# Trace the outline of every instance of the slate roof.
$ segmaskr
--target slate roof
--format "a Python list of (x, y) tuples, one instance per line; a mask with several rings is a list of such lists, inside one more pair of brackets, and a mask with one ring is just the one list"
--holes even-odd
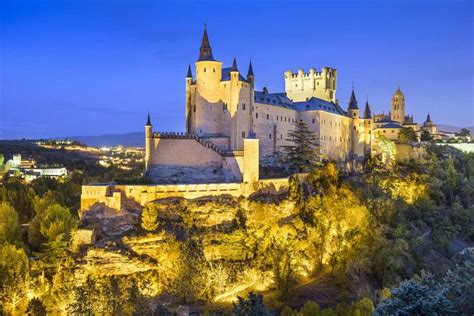
[(287, 108), (293, 109), (300, 112), (306, 111), (310, 111), (319, 110), (340, 115), (346, 115), (346, 112), (338, 105), (334, 103), (314, 97), (313, 97), (306, 101), (298, 102), (294, 102), (287, 97), (286, 93), (265, 93), (261, 91), (255, 91), (254, 95), (255, 99), (254, 98), (255, 102), (265, 104)]
[(391, 129), (389, 128), (393, 129), (396, 129), (401, 128), (403, 127), (399, 124), (392, 121), (393, 122), (390, 122), (378, 128)]
[[(221, 81), (229, 81), (230, 79), (230, 72), (232, 71), (233, 67), (225, 67), (227, 68), (222, 68), (222, 77)], [(247, 81), (239, 72), (239, 81), (247, 82)]]
[(295, 108), (298, 111), (305, 111), (320, 110), (340, 115), (346, 115), (346, 112), (337, 104), (324, 100), (314, 97), (313, 97), (309, 99), (309, 100), (301, 102), (294, 102)]
[(267, 93), (260, 91), (255, 91), (254, 94), (254, 101), (258, 103), (268, 104), (270, 105), (279, 106), (287, 108), (294, 108), (294, 106), (293, 101), (289, 99), (286, 95), (286, 93)]

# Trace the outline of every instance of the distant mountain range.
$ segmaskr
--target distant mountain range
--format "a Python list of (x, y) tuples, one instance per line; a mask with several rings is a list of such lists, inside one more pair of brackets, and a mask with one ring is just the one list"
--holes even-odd
[(116, 134), (107, 134), (92, 136), (72, 136), (64, 137), (64, 139), (69, 139), (78, 141), (85, 144), (89, 146), (100, 147), (104, 146), (109, 147), (121, 145), (128, 147), (144, 147), (145, 137), (144, 132), (132, 132), (134, 133)]
[[(75, 136), (63, 137), (65, 138), (75, 140), (90, 146), (100, 147), (105, 146), (109, 147), (121, 145), (131, 147), (144, 147), (144, 137), (145, 137), (143, 132), (132, 132), (134, 133), (116, 134), (107, 134), (92, 136)], [(438, 130), (448, 132), (458, 132), (462, 128), (448, 125), (438, 125)], [(471, 135), (474, 135), (474, 126), (469, 127), (465, 127), (471, 132)]]
[[(446, 125), (439, 124), (441, 125), (437, 125), (439, 131), (450, 132), (459, 132), (462, 128), (454, 126)], [(467, 129), (471, 132), (471, 135), (474, 135), (474, 126), (469, 126), (471, 127), (463, 127)]]

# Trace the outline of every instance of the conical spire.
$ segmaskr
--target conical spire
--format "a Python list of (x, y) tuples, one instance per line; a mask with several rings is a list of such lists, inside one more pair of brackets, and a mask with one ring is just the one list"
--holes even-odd
[(371, 113), (370, 107), (367, 99), (365, 106), (364, 115), (364, 119), (368, 119), (372, 118)]
[(253, 66), (252, 68), (252, 63), (250, 60), (249, 67), (247, 77), (248, 79), (250, 76), (254, 77)]
[(186, 78), (190, 78), (192, 79), (193, 77), (191, 69), (191, 67), (192, 66), (188, 65), (187, 75)]
[(237, 62), (236, 63), (236, 59), (234, 56), (233, 63), (231, 69), (231, 71), (238, 71)]
[(214, 61), (215, 59), (213, 58), (211, 46), (210, 45), (206, 26), (205, 26), (201, 45), (200, 50), (198, 61)]
[(146, 126), (152, 126), (150, 116), (150, 114), (148, 113)]
[(359, 110), (357, 101), (355, 95), (354, 89), (353, 87), (351, 94), (349, 103), (348, 110)]
[(427, 115), (426, 122), (431, 122), (431, 118), (429, 112)]

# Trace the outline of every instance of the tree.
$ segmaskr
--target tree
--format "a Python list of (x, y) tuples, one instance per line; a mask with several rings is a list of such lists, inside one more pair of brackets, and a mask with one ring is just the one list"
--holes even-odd
[(356, 313), (356, 315), (363, 316), (369, 316), (373, 315), (374, 311), (374, 306), (372, 301), (368, 298), (364, 298), (354, 304), (354, 309)]
[(291, 145), (283, 146), (283, 159), (290, 171), (295, 172), (307, 172), (319, 165), (319, 154), (318, 150), (319, 146), (319, 141), (315, 134), (309, 130), (308, 126), (302, 121), (298, 121), (295, 125), (295, 129), (289, 132), (287, 141), (291, 142)]
[(295, 265), (293, 253), (289, 246), (290, 245), (279, 245), (275, 241), (272, 248), (273, 262), (273, 274), (275, 283), (277, 288), (279, 292), (279, 297), (282, 302), (289, 303), (292, 293), (293, 288), (296, 284), (296, 280)]
[(321, 309), (319, 305), (315, 302), (311, 301), (307, 301), (300, 310), (298, 314), (300, 316), (317, 316), (321, 315)]
[(55, 242), (58, 238), (64, 241), (68, 241), (70, 237), (71, 229), (75, 226), (76, 222), (69, 211), (69, 210), (57, 204), (55, 204), (48, 207), (44, 214), (39, 215), (40, 217), (40, 230), (41, 234), (45, 237), (48, 243)]
[(462, 128), (459, 132), (455, 134), (456, 136), (467, 137), (465, 136), (470, 136), (470, 131), (468, 129), (464, 128)]
[(141, 219), (141, 225), (143, 229), (150, 232), (155, 231), (158, 227), (158, 211), (154, 204), (152, 203), (148, 203), (145, 207), (142, 212)]
[(28, 259), (23, 249), (22, 249), (10, 244), (4, 244), (0, 246), (0, 307), (2, 305), (6, 314), (17, 314), (17, 310), (21, 303), (26, 297), (28, 273)]
[(18, 215), (16, 211), (6, 202), (2, 202), (0, 205), (0, 244), (5, 243), (10, 243), (12, 244), (20, 240), (21, 234), (21, 229), (19, 224)]
[(421, 132), (420, 139), (421, 141), (428, 142), (432, 141), (433, 139), (432, 135), (428, 132), (429, 131), (424, 130)]
[(237, 304), (233, 302), (234, 308), (233, 306), (232, 314), (236, 316), (270, 316), (271, 314), (264, 305), (263, 301), (263, 297), (261, 294), (249, 293), (248, 299), (243, 298), (238, 295), (238, 300)]
[(45, 316), (47, 315), (45, 306), (43, 304), (41, 300), (37, 298), (33, 298), (33, 299), (29, 301), (26, 313), (27, 315), (38, 316)]
[(431, 284), (429, 285), (412, 279), (401, 282), (398, 288), (392, 289), (390, 298), (383, 300), (377, 307), (375, 311), (375, 315), (442, 315), (452, 313), (452, 303), (446, 297), (447, 291), (443, 288), (438, 288)]
[(415, 131), (411, 128), (407, 127), (402, 127), (399, 132), (398, 137), (398, 141), (403, 144), (407, 144), (413, 142), (415, 142), (417, 139)]

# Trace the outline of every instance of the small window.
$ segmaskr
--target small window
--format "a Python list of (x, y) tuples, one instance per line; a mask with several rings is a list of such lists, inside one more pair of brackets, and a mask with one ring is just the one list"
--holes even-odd
[(193, 112), (196, 112), (196, 105), (193, 105)]
[(256, 118), (258, 119), (258, 111), (256, 114)]
[(214, 74), (216, 72), (214, 67), (213, 70)]
[(279, 117), (279, 116), (277, 114), (276, 119), (277, 121)]
[(242, 138), (245, 138), (245, 131), (242, 131)]
[(269, 119), (269, 114), (265, 115), (267, 116), (267, 119)]
[(281, 141), (283, 138), (283, 134), (281, 134)]
[(272, 138), (270, 133), (269, 135), (269, 139), (271, 139)]
[(206, 68), (204, 68), (203, 71), (206, 72)]
[(315, 119), (313, 117), (312, 122), (314, 125), (315, 123)]
[(242, 103), (242, 110), (246, 110), (246, 104), (244, 103)]

